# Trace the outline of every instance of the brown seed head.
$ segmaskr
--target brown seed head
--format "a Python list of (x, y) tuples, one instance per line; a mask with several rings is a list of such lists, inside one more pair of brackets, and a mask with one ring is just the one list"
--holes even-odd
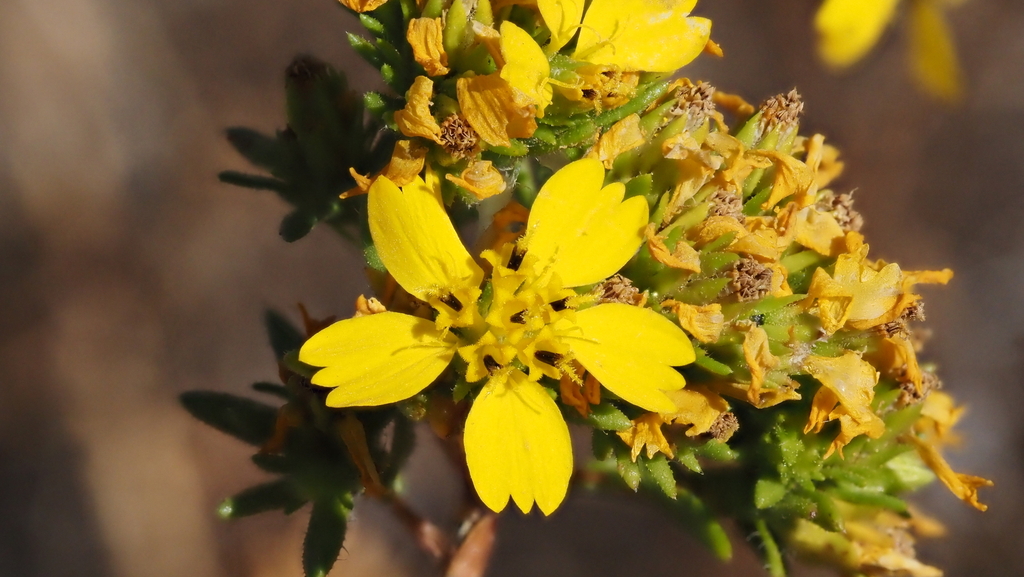
[(687, 129), (692, 130), (703, 125), (708, 116), (715, 110), (714, 98), (715, 88), (711, 85), (702, 81), (693, 84), (688, 82), (678, 89), (676, 105), (670, 110), (670, 114), (677, 116), (688, 115)]
[(614, 275), (601, 283), (594, 288), (593, 292), (597, 297), (598, 303), (622, 303), (637, 306), (642, 304), (645, 299), (643, 294), (635, 287), (634, 287), (629, 279), (619, 275)]
[(751, 258), (744, 258), (734, 263), (728, 274), (731, 280), (729, 284), (730, 289), (740, 302), (755, 300), (762, 298), (770, 292), (773, 273), (771, 269)]
[(457, 160), (470, 155), (479, 144), (479, 136), (463, 117), (453, 113), (447, 117), (441, 125), (441, 131), (440, 138), (442, 146), (447, 153)]
[(710, 205), (709, 214), (715, 216), (726, 216), (735, 218), (741, 222), (745, 221), (742, 198), (737, 193), (723, 189), (719, 189), (709, 197)]
[(784, 132), (795, 128), (799, 121), (804, 109), (804, 104), (801, 96), (795, 88), (788, 93), (776, 95), (764, 102), (760, 108), (762, 115), (760, 122), (760, 127), (762, 134), (777, 128)]
[(859, 232), (864, 224), (864, 220), (861, 214), (852, 207), (854, 201), (852, 192), (838, 194), (830, 193), (823, 198), (819, 203), (818, 208), (824, 211), (831, 212), (839, 225), (845, 231)]
[(712, 438), (721, 442), (726, 442), (739, 430), (739, 421), (733, 412), (727, 412), (719, 415), (711, 426), (708, 432)]

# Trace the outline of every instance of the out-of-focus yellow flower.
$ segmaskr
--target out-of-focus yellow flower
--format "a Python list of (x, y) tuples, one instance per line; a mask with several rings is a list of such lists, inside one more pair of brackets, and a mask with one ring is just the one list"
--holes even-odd
[(443, 76), (449, 72), (448, 63), (448, 58), (443, 46), (442, 39), (443, 24), (441, 18), (415, 18), (410, 20), (407, 35), (407, 40), (412, 48), (415, 61), (421, 65), (429, 76)]
[(433, 96), (433, 81), (423, 75), (415, 78), (406, 96), (407, 101), (404, 108), (394, 113), (394, 120), (399, 130), (405, 135), (411, 137), (422, 137), (440, 144), (441, 127), (437, 122), (430, 110), (431, 103)]
[(448, 174), (445, 178), (450, 181), (473, 194), (476, 198), (481, 200), (504, 192), (506, 184), (501, 174), (490, 161), (473, 161), (458, 177)]
[(810, 416), (804, 432), (819, 432), (826, 421), (839, 419), (841, 432), (826, 451), (825, 459), (838, 449), (841, 457), (843, 447), (862, 433), (876, 439), (884, 432), (885, 424), (871, 409), (871, 403), (874, 397), (874, 388), (878, 381), (878, 373), (871, 364), (861, 358), (857, 353), (846, 351), (842, 356), (833, 358), (811, 355), (803, 363), (803, 369), (823, 385), (813, 398)]
[(959, 436), (954, 433), (953, 429), (962, 416), (965, 410), (964, 406), (957, 406), (952, 396), (940, 391), (931, 391), (922, 403), (921, 416), (915, 424), (915, 430), (934, 445), (947, 444), (955, 444), (959, 442)]
[[(900, 0), (826, 0), (816, 15), (815, 27), (819, 36), (818, 51), (825, 64), (835, 68), (846, 68), (863, 58), (878, 41), (885, 29), (895, 17)], [(914, 77), (921, 87), (934, 96), (949, 101), (959, 99), (962, 89), (962, 76), (951, 33), (944, 17), (945, 8), (958, 2), (947, 0), (909, 0), (910, 63)]]
[(542, 511), (550, 514), (564, 498), (573, 464), (568, 429), (550, 393), (537, 382), (542, 375), (574, 377), (577, 362), (619, 398), (651, 412), (671, 412), (677, 407), (665, 393), (685, 386), (683, 376), (671, 367), (690, 363), (696, 358), (689, 340), (677, 326), (652, 310), (618, 303), (603, 303), (580, 311), (574, 287), (598, 282), (616, 272), (638, 250), (648, 213), (646, 201), (640, 197), (624, 200), (625, 186), (619, 183), (604, 186), (604, 170), (598, 161), (585, 159), (570, 164), (555, 173), (541, 189), (530, 213), (525, 238), (481, 255), (492, 265), (490, 306), (481, 308), (478, 302), (485, 274), (461, 243), (441, 201), (439, 181), (432, 172), (401, 189), (385, 178), (378, 178), (368, 191), (369, 229), (382, 262), (401, 287), (436, 310), (436, 321), (388, 311), (338, 322), (311, 337), (300, 350), (300, 361), (321, 368), (311, 380), (316, 385), (333, 388), (326, 400), (331, 407), (373, 406), (396, 402), (419, 393), (443, 372), (457, 352), (466, 362), (467, 381), (486, 380), (469, 413), (465, 429), (465, 447), (470, 475), (483, 502), (498, 512), (512, 499), (525, 512), (536, 502)]

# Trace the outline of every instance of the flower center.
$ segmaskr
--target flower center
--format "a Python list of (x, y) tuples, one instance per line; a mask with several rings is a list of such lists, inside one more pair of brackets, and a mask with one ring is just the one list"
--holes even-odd
[(493, 266), (490, 280), (491, 296), (490, 303), (482, 305), (477, 323), (461, 333), (463, 344), (458, 352), (467, 362), (467, 380), (473, 382), (513, 367), (526, 372), (534, 381), (544, 375), (558, 379), (571, 362), (568, 348), (560, 337), (575, 327), (576, 292), (563, 287), (557, 276), (544, 273), (524, 248), (517, 243), (508, 243), (499, 251), (484, 251), (481, 256)]

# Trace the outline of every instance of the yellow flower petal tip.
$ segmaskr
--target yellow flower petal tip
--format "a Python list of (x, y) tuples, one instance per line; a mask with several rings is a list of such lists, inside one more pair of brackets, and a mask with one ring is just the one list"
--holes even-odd
[(464, 438), (467, 463), (474, 486), (485, 505), (497, 512), (503, 510), (511, 498), (524, 513), (529, 512), (535, 502), (544, 514), (549, 515), (560, 505), (566, 494), (573, 467), (572, 450), (568, 428), (557, 406), (545, 389), (517, 370), (512, 370), (507, 377), (491, 379), (476, 399), (467, 418)]
[(863, 58), (876, 43), (892, 19), (899, 0), (826, 0), (819, 9), (816, 15), (814, 24), (819, 37), (818, 52), (823, 61), (831, 67), (840, 68), (848, 67)]

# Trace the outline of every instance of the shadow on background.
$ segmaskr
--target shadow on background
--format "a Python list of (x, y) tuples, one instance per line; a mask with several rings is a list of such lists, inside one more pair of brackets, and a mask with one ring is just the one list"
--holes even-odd
[[(276, 372), (259, 320), (267, 305), (293, 313), (300, 300), (316, 314), (349, 313), (355, 295), (366, 291), (359, 254), (322, 229), (292, 246), (279, 241), (275, 228), (285, 209), (275, 198), (219, 185), (215, 172), (246, 167), (221, 138), (226, 125), (248, 125), (268, 132), (283, 123), (283, 69), (295, 53), (310, 52), (347, 71), (358, 88), (378, 88), (371, 69), (349, 51), (343, 33), (355, 24), (330, 0), (6, 0), (0, 4), (0, 358), (0, 574), (24, 576), (298, 576), (304, 512), (222, 524), (212, 514), (220, 498), (260, 479), (242, 446), (190, 420), (175, 402), (178, 392), (199, 388), (237, 391)], [(1024, 139), (1024, 8), (1015, 0), (976, 0), (953, 13), (970, 87), (961, 108), (939, 107), (913, 91), (906, 76), (902, 33), (894, 31), (869, 60), (841, 78), (826, 74), (814, 61), (809, 23), (815, 3), (789, 0), (717, 0), (699, 8), (715, 21), (715, 37), (727, 51), (725, 61), (702, 59), (684, 72), (755, 101), (798, 86), (807, 101), (806, 131), (821, 131), (844, 152), (848, 170), (840, 186), (855, 188), (874, 254), (914, 269), (952, 266), (958, 275), (950, 286), (926, 292), (930, 327), (936, 330), (929, 351), (950, 390), (971, 407), (963, 426), (968, 445), (951, 459), (961, 469), (997, 480), (983, 496), (991, 511), (978, 514), (936, 486), (918, 500), (949, 524), (950, 537), (921, 546), (921, 557), (957, 576), (1024, 574), (1023, 535), (1016, 528), (1024, 480), (1021, 375), (1024, 369)], [(505, 515), (492, 575), (761, 575), (757, 561), (736, 534), (737, 559), (723, 566), (652, 508), (626, 500), (576, 496), (552, 519)], [(436, 570), (382, 508), (361, 502), (336, 575), (435, 575)], [(454, 524), (452, 472), (433, 467), (437, 450), (426, 433), (410, 474), (413, 503), (443, 523)], [(829, 574), (801, 567), (799, 575)]]

